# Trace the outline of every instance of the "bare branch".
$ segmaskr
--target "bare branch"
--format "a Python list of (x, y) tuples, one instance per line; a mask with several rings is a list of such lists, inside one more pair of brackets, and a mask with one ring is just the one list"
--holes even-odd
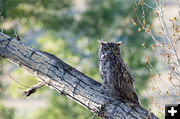
[(147, 4), (148, 3), (143, 3), (145, 6), (151, 9), (155, 10), (156, 8), (153, 7)]
[(176, 59), (179, 66), (180, 66), (180, 61), (177, 55), (176, 49), (175, 48), (172, 42), (172, 39), (171, 39), (168, 31), (167, 28), (163, 15), (161, 1), (160, 0), (156, 0), (159, 1), (157, 3), (157, 7), (159, 15), (159, 18), (163, 29), (166, 37), (172, 48), (174, 52), (175, 56)]
[(1, 31), (3, 34), (4, 24), (4, 19), (2, 15), (1, 18), (2, 24)]
[(40, 82), (34, 85), (30, 88), (23, 92), (22, 95), (27, 97), (36, 92), (36, 90), (44, 86), (46, 84), (44, 83)]

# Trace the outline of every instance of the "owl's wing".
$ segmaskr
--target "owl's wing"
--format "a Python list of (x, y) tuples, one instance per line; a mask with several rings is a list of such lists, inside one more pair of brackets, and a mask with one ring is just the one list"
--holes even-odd
[(124, 79), (129, 83), (133, 83), (131, 84), (135, 83), (135, 81), (134, 77), (132, 73), (128, 67), (123, 61), (122, 63), (119, 69), (120, 69), (120, 71), (123, 75), (123, 79)]
[(117, 80), (116, 78), (115, 88), (118, 89), (118, 90), (123, 97), (135, 103), (136, 103), (140, 102), (138, 101), (138, 97), (135, 90), (134, 83), (135, 82), (134, 78), (132, 74), (126, 65), (120, 65), (119, 69), (118, 67), (119, 71), (117, 72), (120, 72), (120, 76), (119, 74)]
[(119, 91), (122, 96), (126, 99), (130, 101), (135, 103), (139, 103), (139, 100), (134, 87), (133, 85), (125, 83), (126, 82), (122, 82), (122, 87), (119, 88)]

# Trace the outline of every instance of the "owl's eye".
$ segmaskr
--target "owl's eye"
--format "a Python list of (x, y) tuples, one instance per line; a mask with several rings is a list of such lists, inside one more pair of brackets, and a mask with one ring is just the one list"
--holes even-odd
[(105, 47), (107, 48), (104, 48), (105, 51), (109, 50), (109, 48)]
[(117, 51), (119, 49), (116, 47), (115, 46), (114, 51)]

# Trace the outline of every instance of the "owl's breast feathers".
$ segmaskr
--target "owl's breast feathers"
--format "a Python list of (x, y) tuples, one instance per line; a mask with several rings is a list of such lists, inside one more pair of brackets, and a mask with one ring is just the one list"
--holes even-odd
[[(133, 75), (128, 67), (124, 62), (125, 61), (123, 61), (120, 68), (121, 68), (121, 72), (123, 73), (123, 78), (127, 80), (129, 79), (129, 82), (134, 83), (135, 83), (135, 80)], [(122, 58), (122, 60), (123, 60), (123, 59)]]
[(126, 81), (126, 82), (133, 83), (131, 84), (135, 83), (135, 80), (133, 75), (128, 67), (124, 62), (124, 61), (121, 56), (117, 55), (119, 56), (116, 55), (111, 54), (107, 55), (100, 55), (102, 56), (98, 59), (101, 61), (99, 61), (101, 66), (100, 67), (100, 71), (103, 67), (104, 70), (110, 71), (110, 73), (114, 74), (112, 75), (116, 80), (116, 78), (120, 78), (121, 81), (122, 79)]

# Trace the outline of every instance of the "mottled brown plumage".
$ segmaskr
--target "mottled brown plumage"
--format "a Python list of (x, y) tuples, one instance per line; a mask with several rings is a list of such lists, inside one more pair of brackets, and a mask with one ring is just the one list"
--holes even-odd
[(99, 67), (102, 83), (103, 90), (108, 91), (108, 92), (111, 96), (118, 97), (122, 97), (125, 99), (126, 99), (131, 102), (138, 104), (138, 97), (135, 90), (134, 85), (135, 81), (133, 76), (127, 65), (125, 64), (123, 59), (121, 55), (120, 46), (121, 42), (117, 43), (110, 42), (106, 42), (100, 41), (101, 46), (99, 50)]

